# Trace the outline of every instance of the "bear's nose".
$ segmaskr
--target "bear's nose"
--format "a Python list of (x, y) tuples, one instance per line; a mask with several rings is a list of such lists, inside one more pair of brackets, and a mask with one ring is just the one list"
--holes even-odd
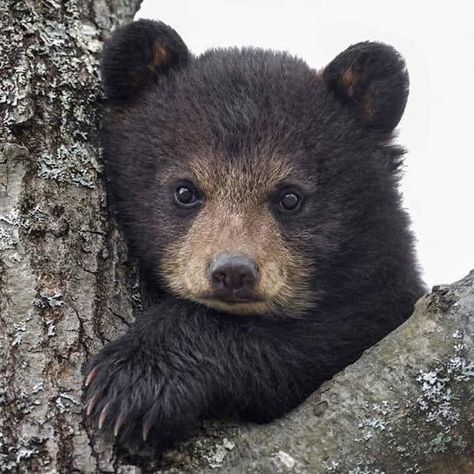
[(214, 260), (211, 264), (209, 270), (210, 277), (212, 284), (215, 289), (235, 292), (239, 290), (246, 291), (252, 290), (257, 282), (259, 275), (258, 269), (254, 260), (248, 256), (242, 255), (220, 254)]

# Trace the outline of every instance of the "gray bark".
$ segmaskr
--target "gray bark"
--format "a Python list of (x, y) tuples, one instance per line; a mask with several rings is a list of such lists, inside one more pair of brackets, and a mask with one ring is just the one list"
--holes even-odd
[(107, 219), (104, 188), (100, 175), (98, 136), (101, 112), (96, 99), (100, 92), (97, 68), (103, 38), (117, 25), (132, 20), (141, 0), (0, 1), (0, 108), (2, 125), (0, 138), (0, 472), (62, 472), (135, 472), (136, 468), (118, 468), (116, 459), (107, 447), (94, 442), (82, 423), (81, 388), (81, 370), (85, 360), (108, 340), (125, 331), (132, 314), (134, 290), (127, 282), (126, 251), (113, 223)]
[(140, 0), (0, 1), (0, 108), (2, 123), (0, 137), (0, 472), (56, 473), (221, 472), (367, 473), (474, 472), (474, 273), (452, 286), (439, 287), (419, 302), (411, 319), (319, 390), (297, 410), (267, 426), (207, 423), (202, 433), (160, 459), (145, 459), (146, 452), (121, 459), (105, 444), (83, 423), (81, 400), (82, 365), (109, 340), (125, 331), (139, 302), (137, 276), (127, 263), (126, 248), (113, 220), (108, 217), (100, 164), (98, 140), (100, 109), (96, 99), (100, 89), (97, 73), (98, 56), (105, 35), (117, 25), (132, 19)]
[(200, 472), (247, 473), (346, 473), (358, 474), (405, 473), (474, 473), (474, 272), (453, 285), (435, 287), (431, 293), (419, 301), (412, 316), (408, 321), (363, 355), (359, 360), (326, 383), (296, 410), (274, 423), (264, 426), (211, 427), (209, 431), (213, 437), (199, 439), (169, 456), (170, 466), (188, 452), (195, 453), (182, 466), (193, 466)]

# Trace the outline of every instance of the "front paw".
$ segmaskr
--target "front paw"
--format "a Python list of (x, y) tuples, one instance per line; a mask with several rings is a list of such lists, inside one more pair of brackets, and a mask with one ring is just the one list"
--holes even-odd
[(116, 341), (105, 347), (91, 362), (85, 381), (86, 401), (85, 410), (93, 425), (98, 427), (107, 438), (114, 438), (123, 446), (136, 446), (148, 441), (162, 449), (167, 448), (183, 437), (198, 425), (199, 411), (194, 401), (188, 402), (190, 394), (185, 390), (185, 383), (179, 373), (175, 373), (157, 354), (148, 352), (137, 345), (120, 343)]

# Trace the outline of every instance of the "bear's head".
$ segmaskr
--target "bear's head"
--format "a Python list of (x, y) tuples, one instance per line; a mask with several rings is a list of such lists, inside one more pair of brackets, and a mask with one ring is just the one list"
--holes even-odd
[(288, 54), (251, 48), (211, 50), (195, 58), (175, 31), (159, 21), (139, 20), (116, 31), (105, 47), (101, 73), (110, 108), (104, 126), (103, 141), (107, 173), (118, 212), (133, 250), (157, 288), (217, 309), (237, 314), (298, 316), (326, 302), (329, 295), (334, 301), (357, 296), (358, 289), (380, 277), (380, 268), (388, 275), (408, 245), (400, 235), (407, 223), (400, 207), (396, 173), (403, 151), (391, 143), (393, 131), (402, 116), (408, 95), (408, 78), (403, 59), (391, 46), (367, 41), (351, 46), (320, 71), (312, 70), (306, 63)]

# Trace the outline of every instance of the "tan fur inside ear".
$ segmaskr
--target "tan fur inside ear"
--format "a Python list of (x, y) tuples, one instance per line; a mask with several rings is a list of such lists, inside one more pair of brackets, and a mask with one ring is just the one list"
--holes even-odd
[(152, 61), (148, 66), (150, 70), (154, 71), (157, 67), (165, 65), (168, 63), (170, 57), (169, 52), (166, 47), (161, 44), (155, 44)]
[(360, 78), (360, 74), (356, 73), (352, 68), (349, 68), (343, 73), (342, 78), (342, 82), (344, 86), (347, 91), (347, 95), (353, 98), (355, 89)]
[(137, 90), (141, 88), (143, 83), (149, 75), (149, 71), (155, 72), (156, 68), (167, 64), (170, 58), (169, 52), (167, 48), (161, 44), (155, 44), (153, 52), (152, 61), (147, 65), (147, 69), (142, 70), (133, 77), (131, 81), (130, 86), (133, 90)]
[[(355, 71), (351, 68), (347, 68), (341, 77), (342, 83), (346, 91), (347, 96), (354, 99), (355, 91), (361, 78), (361, 74)], [(373, 94), (370, 89), (365, 92), (362, 98), (361, 105), (361, 112), (365, 120), (369, 121), (372, 120), (376, 112), (375, 107), (375, 103)]]

